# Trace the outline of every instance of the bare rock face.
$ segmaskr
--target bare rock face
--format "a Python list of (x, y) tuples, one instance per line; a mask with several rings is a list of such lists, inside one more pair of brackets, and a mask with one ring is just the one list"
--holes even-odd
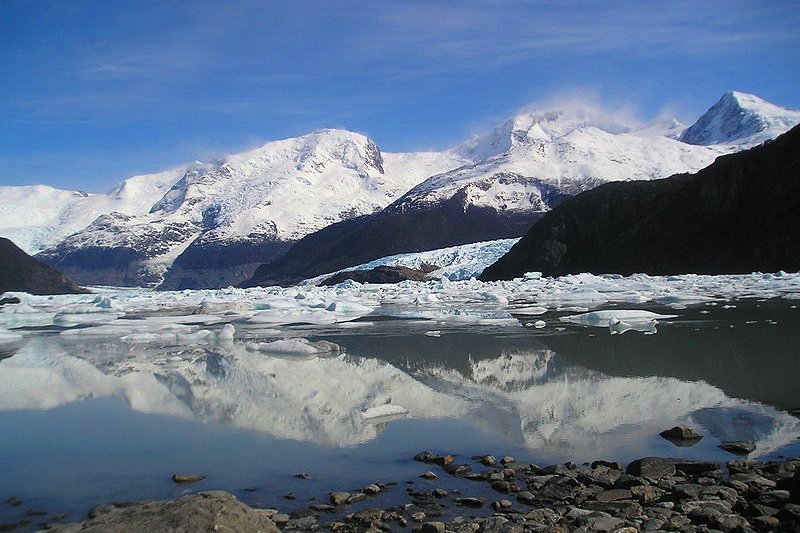
[[(0, 293), (11, 291), (27, 292), (33, 294), (72, 294), (88, 292), (77, 285), (62, 272), (56, 268), (32, 257), (19, 248), (10, 240), (0, 237)], [(10, 301), (6, 303), (14, 303)]]
[(237, 500), (232, 494), (221, 491), (211, 491), (162, 502), (146, 501), (128, 505), (114, 505), (104, 506), (87, 521), (54, 527), (48, 531), (62, 533), (137, 533), (148, 531), (167, 533), (195, 533), (225, 531), (235, 531), (239, 533), (280, 533), (266, 512), (253, 509)]

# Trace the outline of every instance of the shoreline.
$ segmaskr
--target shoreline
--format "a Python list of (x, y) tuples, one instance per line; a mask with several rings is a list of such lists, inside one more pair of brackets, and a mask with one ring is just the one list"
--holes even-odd
[[(516, 461), (513, 457), (475, 456), (468, 458), (424, 451), (414, 457), (421, 469), (417, 479), (374, 483), (362, 488), (320, 494), (309, 506), (285, 513), (278, 509), (254, 509), (237, 500), (232, 494), (221, 491), (205, 491), (169, 500), (96, 505), (86, 521), (60, 525), (53, 524), (43, 530), (62, 533), (93, 532), (126, 533), (136, 531), (226, 531), (275, 533), (279, 531), (323, 531), (346, 532), (413, 531), (421, 533), (489, 533), (535, 531), (632, 533), (642, 531), (716, 532), (800, 531), (800, 457), (773, 461), (732, 460), (725, 462), (650, 457), (635, 460), (627, 465), (601, 460), (580, 465), (568, 463), (543, 466)], [(308, 474), (297, 474), (303, 480)]]

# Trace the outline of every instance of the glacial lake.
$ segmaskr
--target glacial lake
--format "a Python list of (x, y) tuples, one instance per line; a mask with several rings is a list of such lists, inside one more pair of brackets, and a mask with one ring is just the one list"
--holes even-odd
[[(420, 450), (456, 453), (466, 457), (478, 454), (510, 455), (539, 464), (604, 459), (625, 462), (648, 455), (722, 460), (737, 458), (717, 447), (723, 441), (749, 439), (758, 445), (750, 458), (765, 459), (800, 455), (800, 311), (797, 299), (785, 298), (735, 298), (668, 307), (651, 302), (636, 305), (605, 301), (592, 310), (639, 309), (677, 317), (658, 321), (655, 330), (612, 334), (609, 329), (561, 321), (575, 310), (552, 310), (533, 316), (511, 313), (511, 319), (466, 322), (407, 317), (401, 313), (367, 314), (348, 322), (255, 327), (230, 315), (237, 337), (209, 343), (169, 342), (169, 335), (146, 337), (63, 335), (70, 323), (31, 322), (8, 331), (23, 331), (23, 338), (0, 343), (0, 502), (13, 496), (23, 502), (17, 507), (0, 503), (0, 525), (30, 520), (16, 530), (34, 530), (51, 515), (65, 513), (69, 521), (81, 519), (93, 505), (106, 502), (174, 497), (187, 492), (216, 489), (228, 490), (250, 505), (287, 510), (307, 506), (312, 498), (377, 482), (399, 482), (396, 497), (402, 496), (403, 485), (429, 468), (411, 459)], [(336, 343), (343, 353), (314, 354), (270, 352), (263, 344), (288, 337)], [(705, 437), (693, 446), (680, 447), (657, 434), (679, 423), (694, 427)], [(170, 478), (176, 472), (202, 473), (207, 479), (192, 485), (175, 485)], [(49, 515), (25, 517), (31, 507)], [(309, 481), (293, 477), (297, 472), (309, 473)], [(218, 332), (219, 322), (206, 326)]]

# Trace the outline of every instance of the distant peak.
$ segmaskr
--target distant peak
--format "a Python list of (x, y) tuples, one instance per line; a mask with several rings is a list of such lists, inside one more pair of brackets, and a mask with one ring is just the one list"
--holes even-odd
[(724, 144), (756, 144), (781, 134), (800, 122), (800, 112), (776, 105), (756, 95), (737, 91), (729, 91), (681, 135), (680, 140), (692, 144), (701, 145)]

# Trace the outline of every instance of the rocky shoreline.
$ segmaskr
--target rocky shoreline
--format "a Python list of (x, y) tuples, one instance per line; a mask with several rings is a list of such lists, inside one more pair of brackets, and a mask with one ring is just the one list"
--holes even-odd
[[(581, 465), (570, 463), (543, 466), (515, 461), (514, 457), (475, 456), (467, 461), (457, 456), (424, 451), (413, 458), (420, 463), (419, 479), (405, 481), (405, 491), (399, 483), (375, 483), (358, 490), (332, 492), (308, 507), (284, 513), (276, 509), (254, 509), (238, 501), (233, 495), (220, 491), (205, 492), (167, 501), (102, 505), (94, 508), (85, 522), (47, 526), (45, 530), (63, 533), (90, 532), (127, 533), (137, 531), (189, 532), (224, 531), (274, 533), (278, 531), (316, 531), (353, 532), (414, 531), (420, 533), (590, 532), (631, 533), (646, 531), (711, 532), (800, 531), (800, 458), (771, 461), (732, 460), (726, 463), (653, 457), (638, 459), (626, 465), (601, 460)], [(388, 494), (395, 501), (390, 505), (381, 505)], [(308, 474), (297, 474), (303, 480)]]

